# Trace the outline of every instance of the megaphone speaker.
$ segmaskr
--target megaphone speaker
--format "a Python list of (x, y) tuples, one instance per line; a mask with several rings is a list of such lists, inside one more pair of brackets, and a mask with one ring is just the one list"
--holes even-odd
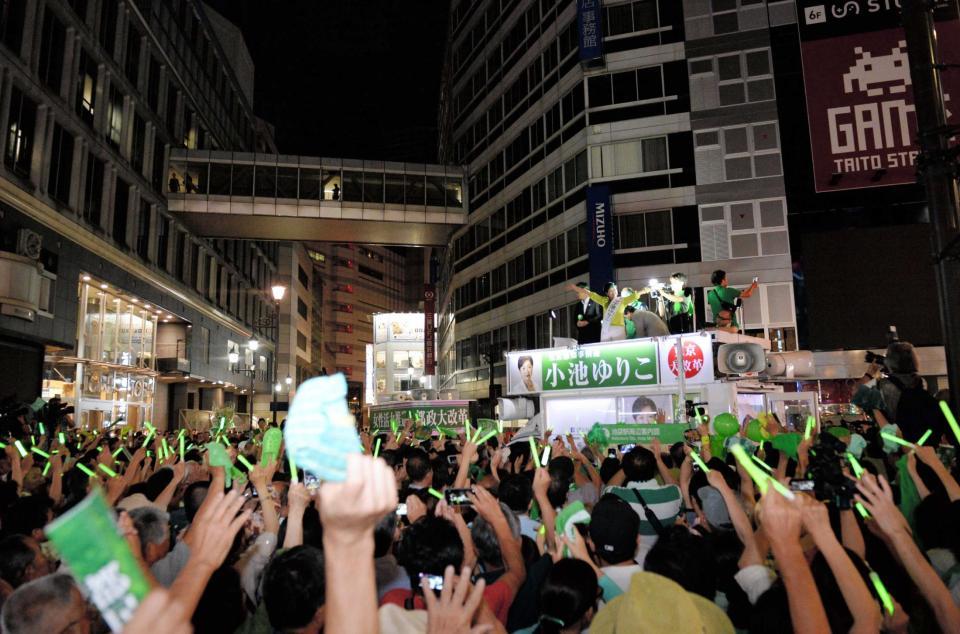
[(815, 376), (815, 364), (813, 354), (810, 350), (786, 353), (772, 353), (766, 356), (766, 373), (770, 376), (790, 378)]
[(766, 369), (765, 351), (761, 345), (749, 343), (739, 343), (735, 344), (720, 344), (717, 354), (718, 369), (722, 374), (740, 374), (757, 373)]

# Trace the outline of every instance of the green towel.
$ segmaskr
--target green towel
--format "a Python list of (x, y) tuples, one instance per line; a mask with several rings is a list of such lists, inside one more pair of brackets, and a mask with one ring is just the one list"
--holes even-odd
[(907, 520), (912, 530), (915, 530), (915, 510), (921, 500), (916, 486), (907, 469), (907, 456), (903, 455), (896, 463), (897, 469), (900, 497), (899, 508)]

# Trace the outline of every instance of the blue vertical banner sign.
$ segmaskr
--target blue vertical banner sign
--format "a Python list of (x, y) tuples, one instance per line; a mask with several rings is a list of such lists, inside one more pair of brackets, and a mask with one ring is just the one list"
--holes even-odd
[(589, 63), (602, 58), (603, 54), (602, 47), (602, 38), (601, 17), (602, 7), (601, 0), (577, 0), (577, 16), (579, 35), (579, 58), (582, 63)]
[(611, 195), (609, 187), (605, 185), (592, 185), (587, 187), (586, 196), (589, 265), (590, 281), (590, 289), (602, 294), (604, 284), (614, 280), (614, 247), (613, 224), (611, 204)]

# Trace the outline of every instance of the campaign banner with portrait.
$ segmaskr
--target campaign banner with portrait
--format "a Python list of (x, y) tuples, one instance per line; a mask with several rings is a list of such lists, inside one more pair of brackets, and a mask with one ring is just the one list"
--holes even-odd
[[(904, 31), (900, 25), (899, 0), (798, 0), (798, 9), (801, 50), (815, 189), (824, 192), (915, 183), (919, 148), (916, 137), (917, 125), (910, 68)], [(960, 23), (950, 11), (938, 11), (936, 26), (941, 61), (960, 60)], [(950, 107), (960, 96), (960, 73), (945, 72), (941, 74), (950, 125), (960, 124), (960, 107)]]
[(592, 344), (575, 348), (561, 348), (508, 353), (506, 357), (508, 394), (519, 395), (576, 389), (656, 386), (659, 382), (657, 339), (637, 339), (603, 344)]

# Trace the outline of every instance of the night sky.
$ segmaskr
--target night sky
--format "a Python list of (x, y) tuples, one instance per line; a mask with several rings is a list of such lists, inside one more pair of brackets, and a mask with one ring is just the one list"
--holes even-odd
[(335, 157), (435, 162), (439, 90), (450, 0), (208, 0), (208, 4), (240, 27), (256, 67), (255, 114), (274, 124), (280, 153)]

